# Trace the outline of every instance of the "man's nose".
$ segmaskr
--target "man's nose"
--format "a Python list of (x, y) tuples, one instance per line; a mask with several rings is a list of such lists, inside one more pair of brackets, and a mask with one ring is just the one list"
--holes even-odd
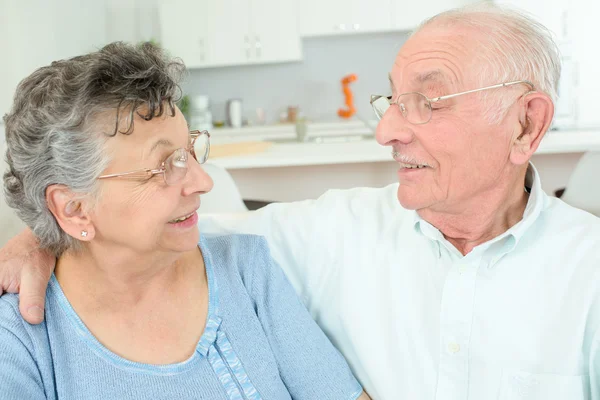
[(413, 126), (406, 120), (397, 104), (391, 104), (382, 117), (376, 129), (376, 139), (379, 144), (383, 146), (387, 146), (391, 145), (395, 142), (399, 142), (403, 144), (408, 144), (414, 140), (414, 135)]

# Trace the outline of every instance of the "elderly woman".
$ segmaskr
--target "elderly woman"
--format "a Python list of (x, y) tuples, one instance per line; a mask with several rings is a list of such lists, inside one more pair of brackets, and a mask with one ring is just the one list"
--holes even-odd
[(213, 182), (201, 167), (210, 153), (208, 132), (188, 132), (186, 121), (174, 103), (184, 65), (167, 59), (158, 48), (148, 43), (137, 47), (115, 42), (94, 53), (51, 64), (34, 72), (19, 84), (11, 112), (5, 118), (9, 170), (4, 177), (7, 200), (44, 246), (57, 256), (57, 265), (46, 295), (45, 323), (31, 327), (20, 317), (15, 294), (0, 298), (0, 390), (2, 399), (346, 399), (367, 398), (345, 361), (313, 321), (279, 268), (273, 265), (264, 239), (250, 236), (226, 236), (210, 239), (200, 236), (196, 224), (201, 195), (212, 189)]

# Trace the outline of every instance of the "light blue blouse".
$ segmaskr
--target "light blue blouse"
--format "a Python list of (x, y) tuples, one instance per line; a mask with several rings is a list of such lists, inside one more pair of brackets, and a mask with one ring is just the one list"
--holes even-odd
[(344, 359), (314, 322), (298, 298), (281, 269), (272, 262), (266, 242), (260, 236), (234, 235), (201, 240), (199, 245), (204, 256), (209, 286), (209, 313), (204, 331), (194, 355), (184, 362), (168, 365), (149, 365), (129, 361), (113, 353), (96, 340), (76, 314), (53, 275), (47, 292), (46, 319), (41, 325), (32, 326), (23, 321), (18, 311), (17, 295), (6, 295), (0, 298), (0, 398), (5, 400), (22, 399), (196, 399), (225, 400), (287, 399), (355, 399), (363, 392)]

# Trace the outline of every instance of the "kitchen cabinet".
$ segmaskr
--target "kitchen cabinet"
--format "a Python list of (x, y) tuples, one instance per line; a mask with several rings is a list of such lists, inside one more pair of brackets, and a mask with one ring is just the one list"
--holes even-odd
[(301, 35), (305, 37), (331, 35), (342, 35), (360, 33), (388, 31), (392, 29), (391, 7), (393, 0), (382, 0), (375, 2), (364, 0), (299, 0), (300, 29)]
[(195, 67), (208, 65), (208, 54), (210, 50), (208, 36), (208, 26), (209, 19), (201, 2), (185, 0), (169, 0), (161, 3), (159, 10), (160, 44), (174, 57), (181, 58), (185, 63), (187, 67)]
[(189, 68), (194, 68), (292, 61), (301, 59), (301, 45), (297, 21), (295, 0), (226, 0), (212, 1), (174, 0), (168, 2), (164, 1), (160, 5), (161, 44), (175, 56), (181, 57)]
[(374, 2), (367, 0), (298, 0), (300, 9), (300, 32), (303, 37), (334, 35), (343, 35), (361, 33), (413, 30), (424, 20), (446, 10), (463, 6), (478, 0), (427, 0), (423, 1), (381, 0)]
[(297, 61), (302, 59), (302, 49), (298, 23), (297, 4), (296, 0), (251, 0), (250, 21), (251, 34), (249, 38), (250, 47), (249, 58), (256, 63), (269, 62)]
[(411, 31), (418, 27), (421, 22), (439, 13), (447, 10), (464, 6), (470, 3), (474, 3), (474, 0), (428, 0), (424, 1), (393, 1), (391, 10), (392, 18), (392, 26), (394, 30), (407, 31)]

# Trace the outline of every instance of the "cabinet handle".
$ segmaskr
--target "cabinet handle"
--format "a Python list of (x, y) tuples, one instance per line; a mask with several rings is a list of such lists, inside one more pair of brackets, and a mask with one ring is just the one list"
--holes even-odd
[(198, 41), (198, 42), (200, 49), (200, 61), (203, 62), (205, 61), (205, 56), (204, 39), (202, 38), (201, 37)]
[(251, 57), (251, 49), (249, 37), (248, 35), (245, 35), (244, 38), (246, 50), (246, 55), (247, 59), (250, 59)]
[(257, 57), (261, 57), (261, 54), (262, 44), (259, 36), (255, 36), (255, 45), (256, 53)]

